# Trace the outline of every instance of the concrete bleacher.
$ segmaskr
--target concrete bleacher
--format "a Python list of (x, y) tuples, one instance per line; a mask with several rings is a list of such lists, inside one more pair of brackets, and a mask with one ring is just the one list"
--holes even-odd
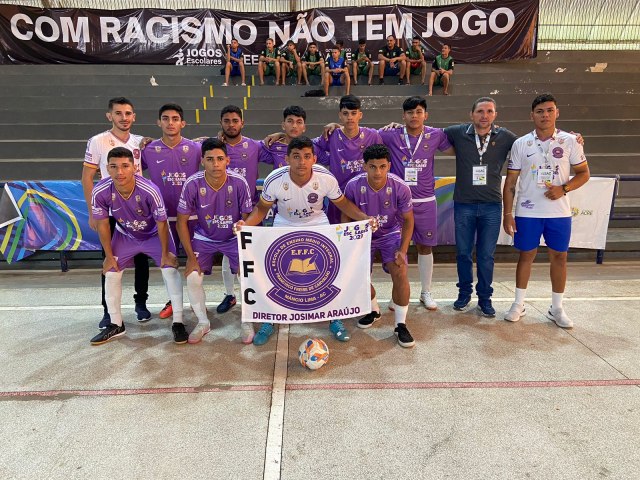
[[(281, 113), (286, 105), (299, 104), (307, 110), (307, 135), (319, 135), (324, 124), (337, 120), (338, 99), (345, 89), (332, 86), (329, 97), (302, 97), (303, 93), (318, 86), (220, 86), (224, 80), (217, 68), (145, 65), (26, 65), (0, 67), (0, 180), (26, 180), (79, 179), (87, 138), (109, 128), (105, 115), (107, 99), (114, 96), (126, 96), (135, 103), (137, 118), (133, 132), (156, 138), (160, 133), (156, 123), (158, 106), (173, 101), (183, 106), (188, 124), (183, 134), (190, 137), (215, 135), (219, 128), (219, 110), (227, 104), (246, 105), (244, 134), (257, 139), (280, 129)], [(490, 95), (498, 101), (498, 124), (522, 135), (533, 128), (529, 118), (530, 104), (535, 94), (550, 91), (558, 97), (560, 110), (558, 127), (583, 133), (592, 175), (640, 174), (640, 52), (541, 52), (537, 59), (483, 65), (457, 65), (450, 96), (445, 97), (437, 87), (429, 99), (429, 124), (438, 127), (468, 121), (468, 113), (473, 102), (479, 96)], [(365, 126), (379, 127), (393, 121), (401, 121), (401, 103), (406, 96), (427, 94), (424, 86), (372, 85), (358, 84), (350, 92), (363, 98)], [(640, 181), (621, 184), (617, 212), (640, 214)], [(612, 239), (622, 230), (621, 238), (640, 238), (640, 223), (631, 221), (612, 224)], [(436, 163), (436, 175), (455, 175), (454, 163), (445, 157)], [(639, 250), (638, 242), (625, 240), (612, 245), (612, 249)], [(247, 84), (258, 83), (255, 67), (248, 67)], [(590, 67), (600, 62), (609, 62), (604, 72), (591, 72)]]

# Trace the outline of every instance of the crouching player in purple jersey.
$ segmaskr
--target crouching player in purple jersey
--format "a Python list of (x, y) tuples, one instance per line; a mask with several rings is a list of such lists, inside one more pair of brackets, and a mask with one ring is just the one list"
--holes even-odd
[[(227, 168), (230, 162), (225, 143), (217, 139), (211, 138), (202, 142), (202, 163), (205, 169), (193, 175), (185, 182), (178, 207), (178, 233), (187, 257), (185, 274), (189, 299), (198, 323), (187, 339), (189, 343), (198, 343), (211, 329), (205, 306), (205, 294), (203, 286), (203, 274), (210, 275), (214, 254), (221, 253), (229, 259), (230, 270), (235, 276), (239, 269), (239, 259), (236, 239), (233, 232), (233, 225), (252, 211), (251, 192), (244, 177)], [(242, 341), (246, 344), (253, 342), (253, 325), (242, 323)], [(188, 220), (191, 215), (197, 215), (197, 221), (192, 240), (188, 226)]]
[[(314, 152), (313, 142), (307, 137), (302, 136), (291, 140), (288, 146), (287, 166), (275, 170), (267, 176), (259, 202), (245, 221), (237, 222), (236, 230), (241, 229), (242, 225), (256, 226), (260, 224), (274, 203), (279, 207), (275, 217), (273, 226), (299, 227), (330, 224), (323, 210), (323, 201), (327, 198), (349, 217), (355, 220), (371, 220), (374, 230), (377, 222), (365, 214), (344, 196), (335, 177), (323, 167), (315, 165), (317, 158)], [(330, 322), (330, 330), (336, 339), (346, 342), (351, 338), (341, 319)], [(264, 322), (252, 341), (256, 346), (265, 344), (274, 331), (273, 325)]]
[[(383, 145), (370, 145), (363, 153), (366, 173), (359, 174), (348, 182), (345, 189), (345, 196), (368, 215), (377, 217), (379, 227), (372, 237), (371, 253), (372, 259), (376, 251), (380, 251), (384, 270), (392, 276), (392, 299), (395, 305), (395, 332), (400, 346), (407, 348), (415, 344), (414, 340), (406, 326), (406, 322), (410, 293), (407, 253), (414, 225), (411, 194), (409, 187), (398, 176), (389, 173), (391, 167), (389, 150)], [(377, 302), (375, 288), (371, 284), (372, 311), (358, 321), (358, 327), (365, 329), (371, 327), (380, 316), (380, 309)], [(350, 220), (343, 212), (341, 221), (346, 222)]]
[[(90, 340), (92, 345), (100, 345), (126, 332), (121, 313), (122, 279), (123, 270), (134, 265), (133, 259), (135, 255), (142, 253), (152, 258), (157, 266), (161, 267), (162, 276), (172, 302), (174, 311), (172, 329), (175, 343), (186, 343), (187, 335), (182, 320), (183, 301), (182, 284), (178, 271), (175, 245), (170, 235), (164, 203), (157, 187), (150, 181), (135, 174), (133, 153), (125, 147), (117, 147), (108, 152), (107, 165), (109, 176), (97, 183), (92, 192), (92, 214), (97, 223), (99, 237), (105, 253), (103, 268), (105, 275), (105, 298), (112, 323)], [(109, 223), (109, 215), (111, 211), (116, 221), (115, 231), (112, 238)]]

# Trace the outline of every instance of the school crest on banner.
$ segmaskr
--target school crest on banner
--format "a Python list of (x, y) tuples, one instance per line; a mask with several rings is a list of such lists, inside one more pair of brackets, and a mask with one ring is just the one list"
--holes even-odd
[(295, 323), (325, 321), (352, 317), (366, 314), (371, 310), (370, 291), (370, 267), (371, 227), (367, 221), (344, 224), (296, 228), (266, 227), (243, 227), (238, 236), (238, 243), (240, 259), (240, 279), (242, 295), (242, 322), (253, 322)]

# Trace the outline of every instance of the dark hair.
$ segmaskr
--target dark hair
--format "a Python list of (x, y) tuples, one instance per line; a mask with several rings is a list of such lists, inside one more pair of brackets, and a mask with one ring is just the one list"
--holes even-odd
[(360, 46), (361, 45), (366, 44), (366, 38), (360, 38), (358, 42)]
[(532, 111), (540, 104), (548, 102), (553, 102), (557, 107), (557, 102), (554, 96), (550, 93), (539, 94), (533, 101), (532, 104)]
[(396, 37), (393, 35), (388, 35), (386, 38), (386, 40), (389, 40), (391, 38), (394, 40), (396, 40)]
[(202, 158), (205, 156), (205, 152), (215, 149), (221, 149), (226, 155), (227, 153), (226, 144), (222, 141), (217, 138), (211, 137), (203, 141), (201, 147)]
[(486, 97), (481, 97), (476, 100), (475, 101), (472, 106), (471, 112), (473, 113), (479, 103), (490, 102), (494, 104), (494, 107), (497, 111), (497, 104), (495, 100), (491, 97), (485, 96)]
[(128, 99), (124, 97), (113, 97), (115, 98), (111, 98), (108, 102), (108, 110), (112, 110), (114, 105), (116, 104), (125, 105), (129, 105), (133, 108), (135, 107), (134, 106), (132, 102)]
[(374, 144), (369, 146), (364, 150), (363, 155), (363, 159), (366, 164), (369, 160), (384, 159), (390, 162), (390, 154), (388, 149), (385, 145), (381, 144)]
[[(115, 147), (108, 152), (107, 158), (107, 162), (112, 158), (127, 158), (132, 163), (134, 163), (134, 159), (132, 151), (124, 147)], [(118, 103), (120, 102), (115, 102)]]
[(220, 119), (222, 119), (225, 114), (230, 113), (235, 113), (239, 115), (242, 120), (243, 118), (242, 110), (237, 106), (235, 105), (226, 105), (221, 111), (220, 115)]
[(291, 41), (293, 40), (289, 40), (286, 42), (286, 46), (293, 45), (295, 46), (295, 42)]
[(317, 43), (315, 42), (310, 42), (308, 45), (308, 47), (315, 46), (317, 47)]
[(339, 110), (345, 108), (349, 110), (361, 110), (361, 100), (354, 95), (350, 94), (351, 95), (346, 95), (341, 97), (339, 104)]
[(336, 40), (336, 47), (337, 45), (344, 46), (344, 42), (341, 40)]
[(423, 107), (426, 112), (427, 110), (427, 103), (425, 98), (420, 96), (413, 96), (404, 100), (402, 107), (404, 112), (411, 110), (413, 110), (419, 106)]
[(283, 111), (283, 121), (284, 119), (285, 121), (288, 116), (292, 116), (301, 117), (306, 123), (306, 113), (305, 111), (302, 107), (295, 105), (291, 106), (287, 106)]
[(301, 136), (296, 138), (292, 139), (288, 145), (287, 151), (287, 155), (290, 155), (293, 149), (297, 149), (300, 150), (305, 148), (309, 148), (315, 153), (313, 141), (309, 137)]
[(451, 45), (447, 43), (443, 43), (442, 47), (446, 46), (450, 49), (451, 49)]
[(412, 40), (419, 40), (420, 42), (421, 38), (421, 37), (417, 35), (413, 37)]
[(272, 38), (270, 37), (265, 41), (269, 41), (270, 40), (275, 43), (275, 40)]
[(163, 118), (162, 117), (162, 114), (166, 111), (172, 110), (176, 111), (179, 115), (181, 120), (184, 120), (184, 117), (183, 108), (179, 105), (173, 103), (169, 103), (164, 105), (160, 107), (159, 112), (159, 119)]

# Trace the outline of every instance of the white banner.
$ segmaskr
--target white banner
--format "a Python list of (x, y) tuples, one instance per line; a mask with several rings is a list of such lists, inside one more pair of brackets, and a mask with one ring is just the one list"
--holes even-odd
[[(568, 193), (572, 215), (572, 229), (570, 243), (570, 248), (605, 249), (610, 213), (615, 182), (615, 178), (591, 177), (587, 183), (580, 188)], [(508, 245), (513, 245), (513, 239), (502, 230), (497, 244)], [(546, 245), (542, 238), (539, 244)], [(513, 205), (517, 204), (517, 196)]]
[(371, 228), (367, 220), (353, 223), (308, 227), (243, 227), (238, 234), (238, 246), (240, 266), (240, 280), (242, 296), (242, 322), (296, 323), (326, 321), (364, 315), (371, 311), (370, 288), (370, 268)]

